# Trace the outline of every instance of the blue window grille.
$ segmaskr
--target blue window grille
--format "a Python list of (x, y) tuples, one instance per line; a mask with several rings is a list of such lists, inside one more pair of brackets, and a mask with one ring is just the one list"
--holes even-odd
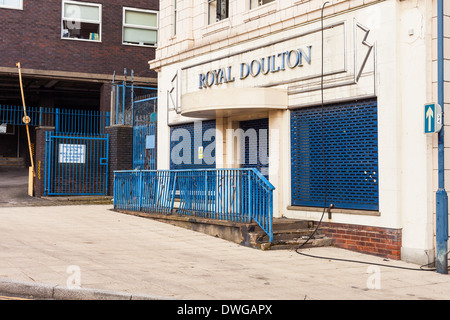
[[(263, 119), (249, 120), (240, 122), (240, 128), (243, 129), (245, 135), (243, 160), (240, 168), (255, 168), (258, 170), (268, 179), (268, 171), (269, 165), (268, 161), (269, 157), (269, 121), (267, 117)], [(253, 134), (250, 130), (254, 130)]]
[[(196, 123), (192, 123), (177, 125), (171, 127), (171, 145), (170, 168), (173, 170), (196, 169), (212, 169), (216, 168), (215, 153), (215, 136), (216, 124), (215, 120), (210, 120), (206, 121), (200, 121)], [(187, 160), (179, 161), (173, 158), (175, 152), (174, 149), (178, 144), (183, 143), (181, 137), (178, 141), (174, 136), (175, 131), (180, 129), (189, 133), (190, 140), (186, 141), (185, 148), (181, 148), (180, 154), (176, 156)], [(199, 157), (199, 148), (201, 145), (204, 149), (207, 146), (214, 148), (211, 154), (213, 160)], [(195, 125), (199, 129), (201, 125), (201, 134), (197, 134), (195, 131)], [(214, 130), (214, 136), (205, 135), (206, 132), (211, 133), (210, 129)], [(190, 152), (189, 160), (186, 156), (183, 152)]]
[[(370, 210), (379, 210), (378, 140), (377, 99), (359, 101), (324, 106), (323, 117), (323, 150), (322, 146), (322, 107), (314, 107), (298, 109), (291, 112), (291, 203), (295, 206), (305, 206), (320, 207), (334, 204), (336, 208)], [(327, 203), (323, 203), (326, 195)]]

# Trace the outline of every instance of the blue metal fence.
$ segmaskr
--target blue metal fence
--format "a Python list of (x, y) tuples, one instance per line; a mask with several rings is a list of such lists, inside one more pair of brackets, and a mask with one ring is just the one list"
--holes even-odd
[[(64, 109), (60, 108), (32, 107), (27, 107), (27, 114), (30, 118), (29, 126), (50, 126), (55, 127), (55, 133), (75, 135), (84, 135), (97, 136), (105, 134), (105, 127), (110, 126), (110, 113), (106, 112), (87, 110)], [(0, 123), (6, 123), (10, 125), (22, 125), (26, 124), (22, 121), (23, 115), (23, 106), (0, 105)]]
[[(114, 99), (115, 101), (115, 106), (114, 110), (115, 116), (113, 120), (114, 124), (130, 125), (134, 125), (137, 118), (141, 118), (144, 110), (147, 111), (147, 114), (155, 113), (157, 110), (156, 103), (157, 105), (157, 88), (153, 87), (141, 86), (129, 84), (125, 81), (118, 83), (114, 83), (113, 86), (115, 93)], [(140, 98), (135, 101), (135, 96), (145, 95), (145, 98)]]
[[(114, 209), (168, 214), (175, 213), (179, 215), (195, 216), (213, 219), (247, 223), (253, 220), (269, 235), (269, 240), (273, 240), (272, 222), (273, 218), (273, 185), (255, 168), (247, 169), (203, 169), (177, 170), (115, 171), (114, 176)], [(178, 208), (174, 205), (178, 202)]]
[(82, 110), (60, 109), (58, 108), (52, 109), (42, 108), (44, 109), (41, 115), (40, 124), (45, 123), (45, 119), (41, 118), (46, 116), (54, 119), (55, 132), (57, 133), (73, 135), (83, 135), (96, 136), (105, 135), (105, 128), (110, 125), (110, 116), (109, 112)]
[[(24, 113), (23, 106), (9, 105), (0, 105), (0, 124), (5, 123), (11, 125), (25, 125), (22, 119), (23, 119)], [(39, 108), (33, 107), (27, 107), (27, 115), (30, 117), (31, 121), (29, 124), (31, 126), (39, 126), (40, 112)]]

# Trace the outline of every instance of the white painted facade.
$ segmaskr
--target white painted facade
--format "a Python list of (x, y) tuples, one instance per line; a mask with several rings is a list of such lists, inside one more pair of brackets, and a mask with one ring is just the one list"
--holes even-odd
[[(252, 10), (248, 9), (248, 1), (230, 0), (229, 18), (208, 25), (206, 0), (177, 0), (175, 33), (174, 0), (160, 0), (159, 42), (155, 60), (150, 61), (150, 67), (158, 72), (158, 169), (168, 169), (170, 165), (170, 125), (202, 119), (216, 119), (216, 167), (238, 167), (235, 150), (227, 140), (227, 129), (236, 129), (236, 122), (268, 116), (270, 133), (269, 180), (276, 188), (274, 196), (274, 216), (320, 220), (322, 209), (291, 207), (290, 111), (294, 109), (321, 104), (322, 45), (321, 10), (323, 2), (316, 0), (277, 0)], [(428, 263), (434, 258), (435, 208), (435, 192), (437, 188), (437, 136), (424, 134), (424, 104), (437, 100), (436, 70), (436, 1), (416, 0), (333, 0), (324, 7), (323, 86), (324, 104), (328, 103), (376, 97), (378, 106), (378, 147), (379, 211), (333, 210), (332, 222), (389, 228), (402, 230), (402, 259), (419, 263)], [(253, 74), (241, 78), (241, 65), (273, 56), (275, 60), (274, 72), (261, 69), (258, 74), (258, 63), (253, 64)], [(450, 134), (446, 134), (446, 190), (450, 189)], [(446, 68), (446, 93), (450, 91), (450, 76)], [(446, 24), (446, 37), (450, 37), (450, 26)], [(450, 14), (450, 5), (446, 3), (445, 12)], [(450, 95), (446, 95), (446, 103), (450, 102)], [(444, 114), (450, 105), (444, 104)], [(302, 54), (301, 66), (297, 59)], [(286, 60), (289, 52), (292, 60)]]

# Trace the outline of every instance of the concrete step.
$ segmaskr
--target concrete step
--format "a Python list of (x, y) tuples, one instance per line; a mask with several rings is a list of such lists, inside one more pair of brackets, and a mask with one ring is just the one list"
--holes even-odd
[(269, 248), (271, 250), (293, 250), (300, 247), (303, 248), (321, 247), (328, 246), (332, 246), (333, 244), (333, 239), (326, 237), (319, 239), (310, 239), (307, 243), (303, 243), (308, 239), (295, 241), (276, 242), (272, 243)]
[(314, 224), (312, 221), (306, 220), (289, 219), (283, 218), (274, 218), (273, 221), (273, 231), (274, 233), (279, 232), (294, 232), (298, 230), (304, 230), (302, 229), (312, 228)]
[(0, 157), (0, 167), (25, 167), (25, 160), (24, 158), (6, 157)]
[[(288, 241), (292, 240), (296, 241), (297, 239), (304, 238), (308, 238), (312, 234), (313, 230), (312, 228), (306, 228), (304, 229), (300, 229), (284, 231), (273, 231), (273, 241)], [(263, 242), (269, 241), (269, 236), (262, 231), (253, 232), (254, 236), (258, 241)], [(320, 230), (316, 230), (315, 237), (319, 238), (319, 237), (323, 236), (323, 232)]]
[[(274, 238), (272, 242), (269, 242), (269, 238), (256, 222), (242, 223), (230, 221), (210, 219), (208, 218), (188, 215), (186, 216), (176, 214), (158, 213), (138, 211), (120, 210), (116, 209), (115, 211), (151, 219), (207, 234), (253, 248), (265, 250), (295, 249), (304, 243), (314, 231), (314, 224), (312, 221), (274, 218), (273, 222)], [(327, 246), (332, 244), (332, 240), (326, 237), (319, 228), (314, 235), (302, 248), (322, 246)]]
[(303, 220), (281, 219), (273, 219), (273, 241), (269, 243), (269, 237), (261, 229), (257, 228), (249, 233), (250, 244), (254, 247), (266, 250), (294, 249), (302, 245), (302, 248), (306, 248), (332, 245), (333, 241), (332, 239), (325, 236), (322, 230), (319, 229), (315, 231), (314, 225), (313, 221)]

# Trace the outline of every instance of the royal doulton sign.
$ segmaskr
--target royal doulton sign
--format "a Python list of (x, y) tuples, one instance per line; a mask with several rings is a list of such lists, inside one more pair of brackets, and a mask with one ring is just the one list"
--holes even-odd
[(237, 79), (242, 80), (252, 77), (257, 77), (261, 75), (267, 75), (271, 73), (281, 72), (287, 69), (292, 69), (304, 66), (304, 61), (309, 64), (311, 64), (311, 54), (312, 46), (307, 46), (305, 50), (300, 48), (282, 52), (253, 60), (250, 62), (241, 62), (238, 67), (238, 71), (236, 74), (233, 66), (229, 66), (208, 71), (208, 72), (199, 74), (199, 89), (205, 89), (213, 86), (233, 82)]

